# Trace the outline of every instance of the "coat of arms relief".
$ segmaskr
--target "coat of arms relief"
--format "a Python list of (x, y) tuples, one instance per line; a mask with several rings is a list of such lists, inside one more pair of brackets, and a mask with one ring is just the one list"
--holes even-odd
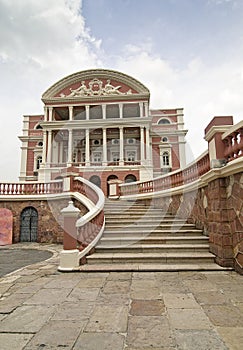
[(108, 78), (107, 80), (105, 86), (102, 80), (95, 78), (94, 79), (88, 82), (88, 87), (85, 81), (81, 81), (80, 85), (77, 89), (70, 88), (70, 93), (66, 95), (62, 93), (61, 92), (60, 97), (76, 97), (97, 96), (102, 96), (123, 95), (127, 95), (132, 94), (132, 93), (131, 89), (127, 89), (129, 90), (125, 92), (120, 92), (121, 86), (116, 86), (112, 85), (110, 80)]

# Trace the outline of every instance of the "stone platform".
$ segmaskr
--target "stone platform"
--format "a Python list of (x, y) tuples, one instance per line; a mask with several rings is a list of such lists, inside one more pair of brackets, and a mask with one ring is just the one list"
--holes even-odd
[(1, 350), (65, 349), (82, 350), (181, 350), (224, 350), (228, 349), (239, 350), (243, 348), (243, 277), (233, 271), (143, 272), (86, 272), (62, 273), (57, 271), (59, 252), (62, 246), (29, 244), (17, 244), (18, 249), (50, 250), (55, 254), (47, 260), (29, 265), (0, 278), (0, 338)]

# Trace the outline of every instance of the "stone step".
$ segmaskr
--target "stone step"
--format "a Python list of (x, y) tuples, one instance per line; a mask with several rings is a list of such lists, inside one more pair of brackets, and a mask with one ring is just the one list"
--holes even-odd
[(130, 206), (124, 207), (126, 206), (116, 207), (113, 206), (109, 207), (105, 206), (104, 208), (105, 212), (107, 211), (109, 212), (116, 213), (130, 211), (135, 213), (138, 212), (150, 212), (162, 214), (163, 213), (168, 215), (172, 215), (170, 214), (165, 212), (160, 209), (147, 207), (128, 207)]
[(123, 211), (119, 210), (116, 211), (110, 210), (106, 212), (106, 216), (109, 217), (130, 217), (130, 215), (134, 217), (138, 216), (145, 214), (149, 217), (151, 216), (154, 217), (170, 218), (175, 219), (183, 220), (183, 218), (176, 217), (172, 215), (159, 211), (160, 212), (155, 212), (150, 210), (132, 211), (128, 209), (127, 211)]
[(130, 229), (131, 228), (137, 228), (141, 229), (148, 228), (160, 228), (165, 230), (166, 229), (172, 229), (173, 231), (177, 231), (181, 229), (186, 229), (191, 230), (189, 229), (194, 229), (195, 226), (190, 224), (179, 224), (169, 223), (151, 222), (140, 221), (134, 222), (123, 222), (123, 221), (115, 223), (107, 221), (106, 222), (106, 228), (110, 230), (111, 229), (115, 229), (119, 228), (122, 229), (125, 227)]
[(209, 238), (205, 236), (189, 236), (191, 237), (183, 236), (164, 236), (164, 237), (149, 235), (151, 236), (133, 236), (129, 237), (125, 236), (120, 236), (110, 237), (110, 235), (108, 235), (104, 234), (99, 242), (97, 246), (99, 246), (99, 244), (112, 245), (116, 246), (117, 245), (124, 245), (133, 244), (138, 242), (141, 244), (195, 244), (193, 243), (199, 244), (203, 244), (206, 242), (208, 242)]
[[(120, 221), (127, 222), (125, 221), (131, 222), (135, 220), (141, 222), (139, 221), (149, 222), (153, 222), (155, 221), (161, 223), (159, 222), (166, 223), (175, 223), (179, 224), (182, 223), (186, 223), (186, 221), (181, 219), (176, 219), (172, 217), (165, 217), (149, 215), (148, 217), (146, 216), (134, 216), (130, 215), (124, 216), (125, 215), (113, 216), (107, 216), (106, 214), (106, 222), (115, 222)], [(193, 224), (189, 224), (192, 225), (193, 227)]]
[(222, 267), (214, 263), (203, 263), (197, 264), (193, 263), (175, 264), (158, 264), (150, 263), (152, 264), (136, 263), (124, 263), (118, 264), (86, 264), (80, 266), (80, 271), (85, 272), (137, 272), (135, 271), (144, 272), (154, 272), (158, 271), (165, 272), (188, 271), (229, 271), (234, 269), (227, 267)]
[(104, 209), (105, 210), (113, 212), (126, 211), (126, 210), (129, 211), (129, 210), (134, 212), (139, 211), (150, 211), (156, 213), (162, 213), (166, 214), (166, 213), (170, 215), (171, 214), (164, 211), (159, 208), (148, 207), (144, 206), (105, 206)]
[(148, 254), (151, 253), (171, 253), (184, 252), (182, 253), (191, 252), (208, 252), (209, 248), (209, 244), (157, 244), (142, 244), (136, 243), (131, 245), (119, 244), (113, 245), (113, 246), (102, 243), (95, 247), (95, 251), (98, 253), (135, 253), (133, 254), (142, 253)]
[(150, 228), (152, 229), (137, 227), (133, 227), (129, 226), (131, 227), (125, 227), (125, 230), (121, 228), (117, 229), (113, 229), (106, 227), (103, 236), (105, 235), (114, 236), (123, 235), (127, 237), (136, 235), (140, 234), (140, 236), (147, 236), (151, 234), (158, 236), (158, 235), (162, 237), (164, 236), (168, 236), (179, 235), (184, 236), (197, 235), (202, 236), (202, 231), (197, 229), (184, 229), (182, 228), (178, 230), (165, 229), (159, 228)]
[(102, 263), (100, 264), (133, 263), (149, 263), (166, 264), (168, 263), (173, 264), (196, 263), (194, 264), (209, 263), (214, 263), (214, 255), (208, 252), (186, 252), (181, 253), (178, 252), (174, 253), (95, 253), (86, 257), (88, 264), (95, 264)]

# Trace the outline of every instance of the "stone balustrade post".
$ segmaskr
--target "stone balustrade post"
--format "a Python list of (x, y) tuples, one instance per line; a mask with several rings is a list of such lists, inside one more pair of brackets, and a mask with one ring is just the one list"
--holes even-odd
[(61, 271), (70, 271), (78, 269), (79, 265), (78, 255), (79, 251), (77, 248), (77, 231), (76, 224), (77, 218), (80, 213), (80, 210), (74, 206), (72, 201), (69, 201), (68, 207), (61, 209), (61, 213), (64, 218), (64, 228), (63, 245), (63, 249), (60, 254), (60, 264), (58, 268)]
[(205, 139), (208, 143), (209, 156), (210, 160), (210, 164), (211, 168), (219, 168), (226, 164), (225, 153), (225, 147), (226, 147), (223, 141), (222, 140), (222, 134), (227, 131), (229, 127), (233, 126), (233, 117), (231, 116), (227, 116), (223, 117), (214, 117), (212, 120), (205, 129)]
[(117, 179), (113, 179), (113, 180), (108, 181), (109, 189), (109, 198), (111, 199), (115, 199), (119, 198), (120, 194), (119, 188), (119, 184), (123, 183), (122, 182), (122, 181)]

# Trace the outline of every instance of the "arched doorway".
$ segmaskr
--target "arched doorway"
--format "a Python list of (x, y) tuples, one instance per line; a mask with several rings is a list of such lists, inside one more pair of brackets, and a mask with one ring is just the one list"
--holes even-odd
[(27, 207), (22, 211), (20, 219), (20, 242), (36, 242), (37, 240), (38, 220), (38, 213), (36, 209), (32, 207)]
[(109, 183), (108, 182), (111, 180), (115, 180), (119, 178), (115, 175), (110, 175), (109, 177), (108, 175), (107, 181), (107, 197), (110, 195), (109, 190)]
[(127, 183), (136, 182), (137, 180), (136, 176), (132, 174), (130, 174), (126, 176), (125, 179), (125, 183)]
[(99, 176), (95, 175), (94, 175), (90, 177), (89, 180), (91, 182), (100, 188), (101, 186), (101, 180)]

